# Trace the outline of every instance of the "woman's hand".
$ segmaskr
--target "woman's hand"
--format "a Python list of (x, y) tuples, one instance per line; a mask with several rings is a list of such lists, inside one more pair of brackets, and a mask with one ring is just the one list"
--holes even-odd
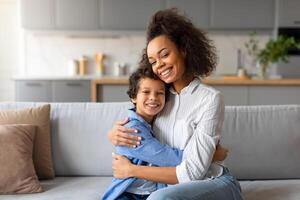
[(222, 161), (226, 159), (228, 153), (228, 149), (224, 148), (222, 145), (218, 144), (216, 148), (216, 150), (213, 157), (213, 162), (218, 161)]
[(119, 155), (112, 153), (113, 160), (112, 164), (113, 174), (115, 178), (124, 179), (132, 176), (131, 172), (134, 165), (124, 156)]
[(127, 118), (122, 121), (119, 121), (115, 123), (114, 127), (110, 130), (108, 134), (108, 138), (113, 145), (118, 146), (125, 146), (134, 148), (135, 147), (140, 144), (141, 137), (136, 135), (130, 134), (128, 133), (137, 133), (137, 130), (133, 129), (129, 129), (124, 127), (124, 126), (128, 121), (128, 119)]

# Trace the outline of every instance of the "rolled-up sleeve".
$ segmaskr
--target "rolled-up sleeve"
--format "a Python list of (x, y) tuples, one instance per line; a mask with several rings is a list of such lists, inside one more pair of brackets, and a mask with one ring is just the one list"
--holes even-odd
[(213, 95), (209, 98), (207, 100), (199, 110), (199, 120), (197, 123), (193, 134), (189, 140), (184, 150), (183, 156), (183, 160), (180, 165), (176, 166), (176, 172), (177, 178), (180, 183), (186, 182), (194, 180), (199, 180), (204, 178), (211, 164), (214, 153), (217, 145), (220, 139), (221, 128), (224, 118), (224, 104), (222, 95), (218, 92)]

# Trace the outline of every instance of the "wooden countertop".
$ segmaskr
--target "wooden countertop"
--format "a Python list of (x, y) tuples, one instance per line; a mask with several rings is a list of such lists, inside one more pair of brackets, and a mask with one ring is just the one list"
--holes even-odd
[(125, 85), (129, 83), (128, 78), (129, 77), (124, 78), (126, 77), (120, 78), (111, 78), (107, 77), (109, 78), (104, 78), (91, 80), (92, 82), (92, 84), (122, 84), (120, 85), (124, 84), (125, 84)]

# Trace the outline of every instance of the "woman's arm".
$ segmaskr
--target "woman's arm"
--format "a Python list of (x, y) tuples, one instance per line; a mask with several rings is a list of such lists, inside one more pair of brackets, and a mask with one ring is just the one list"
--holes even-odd
[(132, 176), (135, 177), (155, 182), (163, 183), (168, 184), (177, 184), (178, 182), (178, 180), (176, 174), (176, 167), (161, 167), (145, 166), (133, 165)]
[(131, 134), (128, 133), (137, 133), (137, 130), (133, 129), (129, 129), (123, 126), (128, 122), (128, 118), (127, 118), (121, 121), (117, 121), (113, 127), (108, 133), (108, 138), (111, 143), (116, 146), (125, 146), (133, 148), (140, 144), (141, 137)]
[[(168, 184), (177, 184), (178, 180), (176, 174), (176, 167), (159, 167), (147, 166), (135, 165), (130, 162), (126, 157), (119, 155), (113, 154), (114, 161), (113, 162), (113, 167), (114, 177), (122, 179), (130, 177), (134, 177), (151, 181), (156, 182), (158, 182)], [(224, 156), (227, 152), (226, 148), (225, 150), (220, 144), (218, 148), (220, 148), (219, 153), (215, 153), (214, 156), (216, 156), (220, 159), (223, 159)]]
[(140, 145), (139, 144), (136, 148), (132, 148), (123, 146), (116, 146), (116, 150), (118, 154), (128, 156), (126, 157), (131, 157), (159, 166), (176, 166), (181, 163), (183, 151), (179, 149), (170, 147), (170, 146), (160, 143), (157, 139), (153, 137), (151, 130), (138, 120), (134, 120), (125, 125), (127, 127), (139, 130), (139, 135), (143, 138)]
[[(113, 154), (113, 169), (114, 177), (122, 179), (130, 177), (134, 177), (151, 181), (156, 182), (158, 182), (168, 184), (176, 184), (179, 182), (178, 181), (176, 173), (176, 167), (160, 167), (133, 165), (126, 157), (119, 155)], [(219, 160), (224, 159), (225, 156), (226, 158), (227, 153), (227, 149), (223, 148), (221, 145), (217, 145), (220, 146), (216, 149), (219, 151), (215, 153), (214, 156), (218, 157)], [(217, 149), (220, 148), (219, 150)]]
[(169, 184), (174, 184), (178, 183), (177, 177), (176, 174), (176, 167), (161, 167), (147, 166), (135, 165), (133, 164), (124, 156), (113, 154), (113, 173), (115, 178), (123, 179), (126, 178), (130, 177), (134, 177), (151, 181)]
[[(133, 129), (129, 129), (123, 126), (128, 122), (127, 118), (122, 121), (117, 121), (114, 126), (108, 133), (108, 138), (111, 143), (116, 146), (126, 146), (132, 148), (134, 148), (139, 145), (142, 138), (138, 136), (128, 133), (137, 133), (137, 130)], [(227, 154), (228, 150), (224, 148), (220, 145), (218, 145), (215, 154), (214, 153), (213, 161), (224, 161), (227, 156)]]
[(210, 166), (218, 143), (220, 139), (221, 130), (224, 117), (224, 105), (222, 96), (219, 92), (215, 92), (217, 93), (212, 94), (206, 98), (201, 109), (197, 111), (199, 116), (201, 116), (198, 121), (192, 135), (187, 144), (184, 150), (184, 159), (181, 164), (176, 167), (176, 172), (179, 183), (195, 180), (203, 179), (207, 173)]

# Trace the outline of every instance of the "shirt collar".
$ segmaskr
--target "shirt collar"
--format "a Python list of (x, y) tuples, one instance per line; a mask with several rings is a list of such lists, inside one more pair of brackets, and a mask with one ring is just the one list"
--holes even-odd
[(136, 109), (134, 108), (132, 108), (128, 110), (128, 114), (129, 120), (137, 120), (146, 125), (151, 129), (151, 124), (150, 124), (146, 121), (139, 115), (136, 113)]
[[(195, 90), (201, 83), (201, 82), (200, 78), (195, 77), (189, 84), (190, 85), (188, 85), (182, 89), (180, 93), (183, 94), (192, 94)], [(170, 87), (169, 91), (173, 94), (177, 94), (177, 93), (174, 89), (173, 87)]]

